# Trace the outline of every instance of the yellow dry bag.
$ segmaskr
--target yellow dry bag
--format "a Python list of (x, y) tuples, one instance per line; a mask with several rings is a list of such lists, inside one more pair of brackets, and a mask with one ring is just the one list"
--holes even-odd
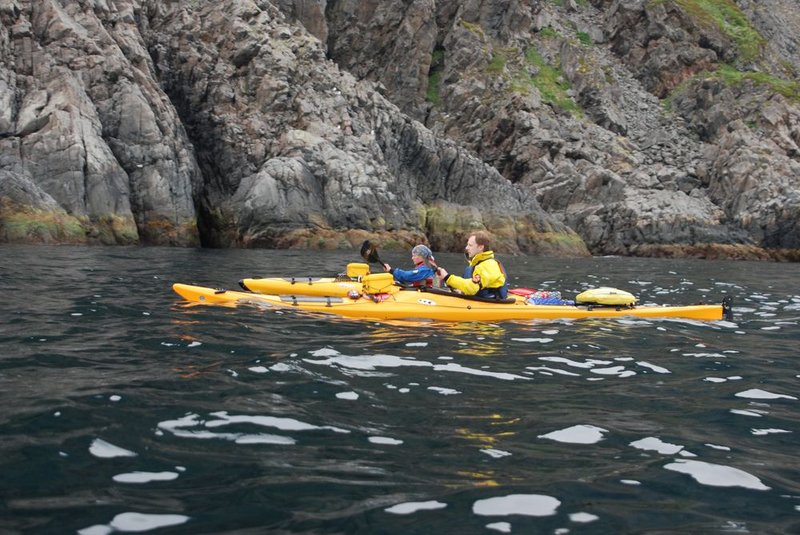
[(623, 306), (630, 306), (635, 304), (637, 300), (635, 296), (628, 292), (614, 288), (605, 287), (587, 290), (577, 295), (575, 299), (577, 304), (594, 305)]

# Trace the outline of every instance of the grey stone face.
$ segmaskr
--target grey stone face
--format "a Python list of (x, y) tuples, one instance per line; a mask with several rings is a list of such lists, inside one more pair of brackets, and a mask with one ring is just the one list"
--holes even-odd
[(800, 246), (797, 222), (800, 206), (800, 107), (763, 78), (743, 76), (734, 83), (717, 75), (722, 64), (746, 74), (756, 65), (770, 80), (796, 79), (799, 20), (792, 0), (737, 3), (756, 34), (764, 37), (753, 60), (745, 44), (671, 3), (600, 0), (583, 3), (430, 0), (345, 2), (264, 0), (232, 2), (129, 0), (78, 2), (8, 0), (0, 10), (0, 240), (26, 240), (3, 225), (13, 216), (47, 217), (72, 231), (32, 236), (29, 241), (73, 241), (224, 246), (349, 247), (372, 235), (404, 245), (426, 240), (438, 250), (459, 250), (465, 233), (480, 227), (492, 230), (502, 251), (556, 254), (659, 254), (797, 257)]

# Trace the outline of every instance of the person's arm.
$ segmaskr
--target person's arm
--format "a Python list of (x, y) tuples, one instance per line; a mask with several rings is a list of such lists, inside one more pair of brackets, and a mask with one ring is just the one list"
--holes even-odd
[(452, 274), (446, 274), (442, 280), (450, 287), (460, 291), (467, 295), (475, 295), (481, 288), (481, 286), (470, 279), (466, 279)]
[(396, 282), (403, 284), (409, 284), (425, 280), (425, 279), (434, 277), (434, 273), (432, 269), (426, 266), (422, 266), (412, 270), (404, 270), (397, 268), (392, 268), (391, 272)]

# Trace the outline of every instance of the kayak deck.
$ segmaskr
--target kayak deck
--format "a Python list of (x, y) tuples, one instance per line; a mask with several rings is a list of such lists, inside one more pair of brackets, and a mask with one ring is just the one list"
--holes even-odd
[(501, 321), (505, 320), (607, 318), (629, 317), (650, 318), (675, 318), (711, 321), (730, 319), (731, 308), (730, 297), (726, 297), (722, 304), (704, 304), (681, 306), (640, 306), (630, 307), (563, 305), (530, 305), (521, 298), (502, 303), (467, 298), (444, 292), (431, 292), (414, 289), (376, 296), (362, 296), (355, 298), (336, 296), (280, 295), (233, 291), (176, 283), (172, 289), (188, 302), (232, 306), (243, 304), (254, 304), (279, 308), (293, 308), (310, 312), (333, 314), (346, 317), (390, 320), (411, 319), (425, 319), (443, 321)]
[(308, 295), (325, 297), (326, 296), (347, 296), (350, 291), (361, 292), (363, 286), (361, 282), (356, 280), (341, 280), (334, 278), (291, 277), (293, 278), (248, 278), (240, 280), (239, 284), (243, 290), (272, 295)]

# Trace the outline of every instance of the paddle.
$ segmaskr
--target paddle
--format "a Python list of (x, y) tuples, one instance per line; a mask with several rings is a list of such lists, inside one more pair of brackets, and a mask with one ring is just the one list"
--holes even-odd
[[(370, 263), (378, 263), (384, 266), (384, 262), (379, 257), (376, 245), (371, 243), (369, 240), (365, 240), (362, 245), (360, 251), (361, 256)], [(432, 257), (429, 261), (435, 272), (438, 272), (439, 268)]]
[(378, 263), (382, 265), (385, 263), (380, 259), (377, 251), (377, 247), (374, 243), (373, 245), (369, 240), (365, 240), (362, 245), (360, 251), (361, 256), (370, 263)]

